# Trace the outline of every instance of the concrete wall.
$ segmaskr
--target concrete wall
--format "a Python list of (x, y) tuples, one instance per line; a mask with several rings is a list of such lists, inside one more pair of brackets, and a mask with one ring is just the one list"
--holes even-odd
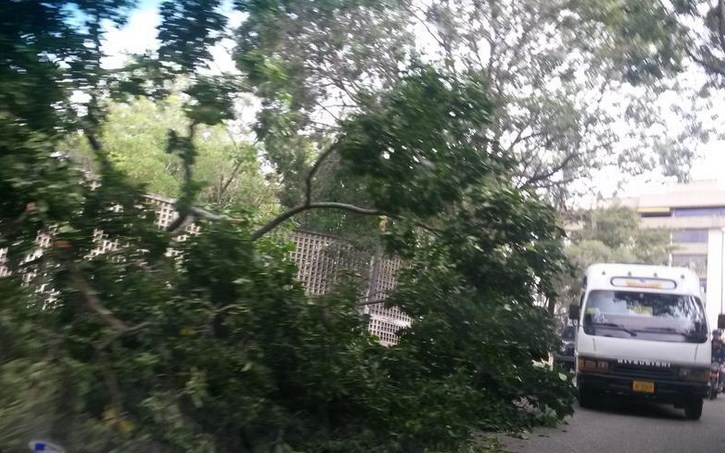
[(709, 250), (708, 244), (702, 243), (673, 243), (674, 250), (672, 252), (673, 254), (684, 255), (704, 255), (708, 254)]
[(641, 218), (640, 225), (644, 228), (684, 229), (703, 229), (720, 228), (725, 227), (725, 217), (710, 216), (708, 217), (661, 217)]
[(673, 186), (666, 188), (662, 188), (660, 193), (645, 194), (635, 198), (630, 198), (622, 200), (623, 205), (639, 209), (661, 208), (723, 206), (725, 205), (725, 183), (717, 181), (697, 181), (686, 184)]

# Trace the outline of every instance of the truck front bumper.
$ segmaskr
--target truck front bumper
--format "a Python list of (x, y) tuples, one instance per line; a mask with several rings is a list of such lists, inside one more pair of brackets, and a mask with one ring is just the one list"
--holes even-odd
[[(630, 376), (619, 376), (612, 374), (582, 373), (577, 373), (577, 385), (580, 390), (592, 391), (597, 393), (619, 395), (634, 398), (674, 404), (679, 404), (694, 398), (703, 398), (707, 396), (708, 382), (696, 382), (629, 377)], [(634, 391), (634, 381), (642, 381), (654, 383), (654, 392)]]

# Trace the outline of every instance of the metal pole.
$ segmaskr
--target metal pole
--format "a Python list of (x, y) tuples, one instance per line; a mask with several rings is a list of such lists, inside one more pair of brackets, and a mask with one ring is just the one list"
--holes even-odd
[(721, 308), (719, 314), (721, 314), (724, 312), (725, 284), (725, 232), (725, 228), (721, 228), (721, 263), (720, 276), (721, 302)]

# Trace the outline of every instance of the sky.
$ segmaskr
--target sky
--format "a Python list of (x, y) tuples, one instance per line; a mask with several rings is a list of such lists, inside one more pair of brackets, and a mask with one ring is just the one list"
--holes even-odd
[[(157, 47), (156, 28), (160, 22), (158, 10), (159, 0), (142, 0), (137, 10), (132, 13), (127, 24), (121, 29), (108, 26), (104, 47), (108, 56), (103, 63), (107, 68), (116, 68), (122, 66), (127, 54), (140, 53)], [(599, 175), (593, 182), (603, 193), (618, 192), (619, 196), (635, 196), (645, 193), (655, 192), (675, 182), (656, 175), (649, 175), (632, 179), (618, 190), (617, 181), (621, 179), (614, 169)], [(691, 180), (717, 180), (725, 182), (725, 141), (711, 141), (697, 149), (699, 155), (694, 163), (691, 173)], [(234, 72), (235, 68), (229, 51), (235, 43), (226, 38), (212, 50), (214, 70), (221, 72)], [(243, 19), (242, 14), (234, 12), (229, 15), (231, 26), (237, 26)], [(719, 110), (720, 117), (725, 117), (725, 105), (713, 108)]]

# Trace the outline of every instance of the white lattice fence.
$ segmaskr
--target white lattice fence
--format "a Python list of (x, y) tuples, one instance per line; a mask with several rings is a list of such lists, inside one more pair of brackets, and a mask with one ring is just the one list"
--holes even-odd
[[(323, 295), (332, 289), (344, 272), (354, 272), (362, 276), (369, 287), (367, 293), (369, 297), (364, 310), (370, 317), (369, 331), (380, 338), (381, 343), (388, 345), (393, 344), (397, 341), (396, 333), (400, 328), (410, 325), (410, 318), (396, 308), (386, 308), (382, 302), (378, 304), (369, 304), (378, 300), (383, 301), (388, 293), (395, 287), (397, 273), (401, 266), (401, 261), (397, 258), (383, 258), (357, 250), (350, 244), (331, 236), (308, 232), (296, 232), (292, 237), (295, 247), (292, 257), (298, 268), (297, 278), (304, 286), (309, 295)], [(148, 196), (157, 213), (156, 224), (159, 228), (167, 228), (177, 216), (172, 199), (157, 196)], [(110, 240), (99, 231), (96, 235), (97, 248), (93, 251), (92, 255), (115, 250), (118, 246), (117, 241)], [(198, 225), (191, 224), (185, 227), (185, 234), (178, 236), (176, 240), (182, 241), (199, 231)], [(39, 250), (33, 255), (39, 255), (42, 248), (50, 245), (51, 239), (49, 235), (39, 235), (38, 240)], [(0, 276), (8, 276), (8, 269), (2, 264), (6, 257), (6, 250), (2, 249), (0, 253)], [(170, 250), (170, 254), (178, 253)]]
[(350, 245), (331, 236), (308, 232), (296, 232), (292, 237), (295, 247), (292, 256), (298, 268), (297, 279), (303, 283), (308, 294), (315, 295), (322, 295), (333, 289), (343, 272), (353, 272), (365, 277), (369, 264), (370, 257), (355, 249)]
[[(366, 306), (366, 310), (370, 317), (370, 331), (380, 338), (383, 344), (389, 345), (397, 343), (397, 332), (402, 328), (409, 326), (411, 321), (410, 317), (396, 307), (387, 308), (384, 303), (372, 304), (368, 302)], [(377, 257), (377, 269), (373, 269), (373, 278), (370, 284), (370, 299), (374, 301), (379, 300), (384, 301), (397, 284), (397, 275), (402, 265), (401, 259), (396, 258)]]
[(402, 266), (399, 258), (382, 258), (373, 254), (357, 251), (349, 243), (330, 236), (307, 232), (296, 232), (292, 238), (295, 244), (295, 251), (291, 254), (298, 267), (298, 280), (303, 283), (308, 293), (314, 295), (321, 295), (331, 290), (343, 272), (352, 271), (364, 276), (368, 287), (364, 310), (370, 317), (369, 330), (379, 338), (384, 345), (391, 345), (397, 342), (396, 332), (403, 327), (410, 325), (410, 317), (396, 308), (386, 308), (384, 303), (371, 303), (379, 300), (384, 302), (388, 293), (395, 289), (397, 273)]

